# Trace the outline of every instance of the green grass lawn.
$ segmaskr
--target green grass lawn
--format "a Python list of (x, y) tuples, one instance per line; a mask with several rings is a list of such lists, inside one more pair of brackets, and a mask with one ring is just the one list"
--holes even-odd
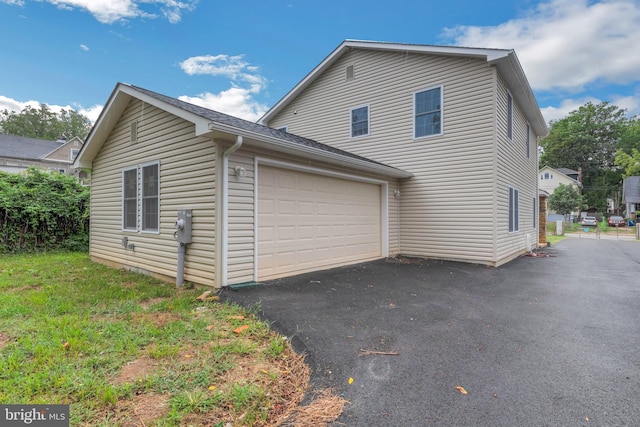
[(301, 400), (309, 379), (309, 371), (302, 358), (294, 353), (285, 339), (271, 331), (265, 322), (238, 307), (212, 299), (205, 301), (197, 299), (203, 289), (180, 289), (152, 278), (91, 263), (87, 254), (69, 253), (0, 256), (0, 403), (31, 404), (70, 404), (72, 426), (165, 425), (194, 425), (233, 426), (274, 425), (292, 412)]

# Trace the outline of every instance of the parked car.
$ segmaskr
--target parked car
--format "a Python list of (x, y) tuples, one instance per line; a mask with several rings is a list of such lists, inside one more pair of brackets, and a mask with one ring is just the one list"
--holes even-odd
[(608, 218), (608, 225), (614, 227), (625, 226), (626, 222), (624, 218), (620, 216), (612, 216)]
[(588, 216), (584, 216), (581, 221), (581, 225), (586, 226), (597, 226), (597, 221), (596, 217)]

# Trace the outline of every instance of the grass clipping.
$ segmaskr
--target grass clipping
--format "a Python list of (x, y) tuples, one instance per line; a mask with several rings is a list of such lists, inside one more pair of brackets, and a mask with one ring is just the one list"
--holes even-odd
[(297, 407), (294, 411), (281, 426), (296, 426), (319, 427), (323, 427), (336, 420), (342, 412), (347, 401), (341, 397), (335, 395), (333, 390), (329, 389), (325, 389), (318, 392), (314, 400), (309, 405)]

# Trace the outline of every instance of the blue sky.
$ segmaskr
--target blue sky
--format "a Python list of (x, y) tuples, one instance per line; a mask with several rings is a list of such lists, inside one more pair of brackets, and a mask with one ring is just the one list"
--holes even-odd
[(354, 39), (406, 43), (515, 49), (547, 121), (561, 118), (585, 103), (607, 101), (627, 110), (630, 115), (640, 115), (640, 0), (523, 0), (480, 2), (476, 0), (449, 0), (442, 2), (418, 0), (377, 1), (291, 0), (0, 0), (0, 109), (19, 111), (26, 106), (44, 103), (54, 108), (73, 108), (95, 120), (119, 80), (246, 119), (256, 120), (345, 39)]

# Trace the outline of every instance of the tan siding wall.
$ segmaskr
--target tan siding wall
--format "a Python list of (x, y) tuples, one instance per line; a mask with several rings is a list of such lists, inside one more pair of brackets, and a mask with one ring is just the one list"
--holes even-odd
[[(280, 154), (276, 154), (260, 149), (243, 147), (231, 156), (229, 160), (229, 203), (228, 284), (236, 284), (254, 280), (255, 265), (254, 260), (255, 221), (254, 217), (255, 197), (255, 158), (258, 157), (327, 170), (370, 178), (384, 180), (378, 176), (357, 173), (352, 170), (336, 167), (332, 165)], [(389, 252), (394, 255), (398, 253), (398, 202), (392, 195), (398, 184), (394, 179), (388, 183), (389, 199)], [(241, 166), (245, 168), (245, 177), (235, 176), (234, 166)]]
[[(305, 136), (411, 172), (415, 175), (401, 184), (400, 252), (409, 255), (487, 263), (493, 263), (494, 206), (494, 116), (494, 70), (483, 61), (412, 54), (379, 52), (354, 49), (339, 60), (268, 125), (276, 127), (287, 125), (289, 132)], [(441, 85), (444, 89), (444, 135), (413, 140), (413, 98), (414, 92)], [(350, 108), (365, 104), (370, 105), (370, 136), (350, 139)], [(345, 67), (354, 64), (355, 79), (350, 82), (345, 80)]]
[[(215, 181), (216, 147), (212, 140), (194, 137), (194, 126), (190, 123), (135, 99), (129, 105), (93, 162), (91, 189), (91, 230), (90, 253), (95, 260), (167, 277), (176, 277), (177, 243), (173, 238), (174, 224), (178, 209), (193, 209), (193, 243), (187, 247), (185, 262), (185, 280), (207, 285), (215, 286)], [(122, 232), (122, 169), (152, 161), (160, 161), (160, 233)], [(133, 120), (138, 120), (138, 143), (130, 144), (130, 125)], [(135, 246), (135, 251), (123, 249), (120, 241), (126, 236)]]
[[(514, 100), (513, 105), (513, 137), (511, 141), (507, 137), (507, 89), (502, 79), (498, 78), (497, 104), (498, 108), (497, 133), (497, 227), (496, 231), (497, 245), (497, 264), (503, 263), (524, 252), (526, 248), (527, 234), (531, 237), (531, 242), (534, 248), (538, 241), (538, 228), (533, 226), (534, 208), (533, 199), (537, 201), (534, 209), (538, 210), (538, 192), (537, 187), (538, 175), (537, 152), (537, 136), (531, 131), (530, 140), (531, 157), (527, 158), (526, 151), (527, 123), (522, 114), (520, 108)], [(508, 232), (508, 199), (509, 185), (519, 190), (519, 230), (515, 232)]]

